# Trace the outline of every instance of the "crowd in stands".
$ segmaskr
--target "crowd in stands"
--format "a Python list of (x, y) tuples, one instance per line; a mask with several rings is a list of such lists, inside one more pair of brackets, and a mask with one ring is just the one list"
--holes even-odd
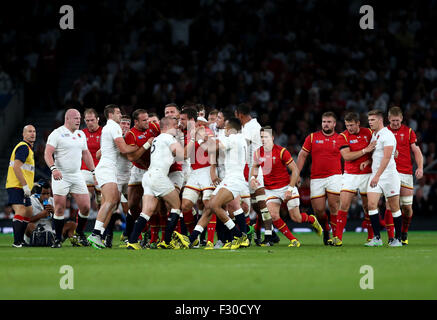
[[(337, 132), (344, 131), (343, 116), (347, 111), (360, 112), (363, 127), (367, 125), (366, 114), (370, 107), (386, 111), (392, 106), (400, 106), (404, 113), (404, 123), (415, 131), (424, 157), (425, 178), (416, 182), (415, 206), (417, 214), (431, 214), (437, 207), (437, 174), (436, 140), (433, 132), (437, 132), (437, 41), (435, 37), (437, 5), (435, 1), (421, 1), (420, 6), (413, 3), (397, 7), (394, 3), (370, 1), (375, 11), (375, 29), (362, 31), (359, 26), (361, 1), (285, 0), (209, 0), (166, 2), (152, 2), (140, 0), (122, 1), (95, 1), (88, 5), (100, 15), (89, 27), (94, 33), (95, 48), (89, 52), (88, 65), (62, 99), (62, 107), (71, 106), (81, 109), (91, 107), (101, 110), (109, 103), (121, 105), (128, 114), (139, 106), (163, 116), (163, 105), (173, 102), (181, 106), (187, 103), (203, 103), (209, 110), (231, 108), (242, 102), (249, 102), (261, 125), (270, 124), (277, 132), (276, 143), (289, 149), (295, 161), (306, 136), (320, 128), (321, 114), (326, 111), (334, 111), (338, 117)], [(41, 55), (56, 43), (56, 32), (48, 32), (45, 42), (35, 37), (27, 46), (29, 65), (35, 67), (36, 55)], [(309, 203), (309, 193), (301, 192), (303, 204)], [(309, 166), (305, 166), (303, 175), (309, 177)], [(309, 181), (304, 179), (302, 188), (309, 188)], [(63, 121), (61, 116), (56, 125)]]

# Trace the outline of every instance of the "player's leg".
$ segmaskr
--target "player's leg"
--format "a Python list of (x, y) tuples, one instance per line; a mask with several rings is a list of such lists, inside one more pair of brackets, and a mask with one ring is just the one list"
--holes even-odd
[(299, 241), (296, 238), (291, 232), (285, 222), (281, 219), (280, 214), (280, 209), (282, 201), (278, 198), (267, 199), (267, 206), (273, 222), (273, 225), (289, 239), (290, 241), (289, 247), (299, 247), (300, 245)]
[(356, 192), (344, 190), (342, 190), (340, 194), (340, 203), (338, 212), (337, 217), (337, 236), (342, 242), (343, 232), (347, 222), (348, 211), (350, 207), (351, 203), (353, 199), (356, 194)]
[(270, 242), (271, 240), (273, 227), (273, 223), (272, 218), (266, 203), (267, 198), (266, 196), (266, 192), (264, 187), (259, 187), (254, 193), (257, 205), (259, 209), (259, 214), (261, 215), (265, 230), (265, 240)]
[(187, 228), (189, 233), (191, 234), (194, 229), (195, 223), (195, 221), (194, 216), (192, 212), (194, 204), (197, 203), (198, 198), (199, 200), (200, 191), (194, 189), (189, 187), (185, 186), (182, 196), (182, 201), (181, 208), (183, 215), (185, 224)]
[(77, 217), (77, 226), (75, 231), (77, 235), (78, 244), (82, 246), (88, 246), (84, 232), (88, 218), (90, 207), (90, 199), (88, 194), (72, 193), (74, 199), (78, 206), (79, 210)]
[(332, 236), (333, 234), (334, 240), (337, 236), (337, 215), (340, 203), (340, 195), (338, 194), (327, 191), (327, 195), (328, 205), (330, 212), (330, 223), (332, 231)]
[[(62, 195), (54, 194), (54, 210), (53, 221), (56, 240), (57, 244), (60, 244), (62, 241), (62, 232), (64, 225), (64, 213), (66, 206), (66, 200), (67, 196), (66, 195)], [(60, 246), (55, 246), (58, 247)]]
[(175, 188), (171, 192), (163, 196), (162, 197), (167, 204), (170, 209), (170, 213), (168, 218), (165, 233), (166, 231), (165, 238), (165, 243), (169, 246), (172, 236), (173, 232), (178, 222), (181, 215), (181, 211), (180, 209), (181, 205), (181, 201), (178, 193)]
[(76, 229), (78, 224), (73, 221), (68, 221), (66, 222), (65, 222), (62, 233), (63, 234), (63, 238), (64, 242), (68, 237), (72, 243), (72, 245), (74, 241), (72, 240), (75, 234)]
[(101, 249), (105, 247), (102, 241), (102, 236), (105, 229), (104, 224), (108, 215), (112, 215), (112, 213), (116, 207), (120, 200), (120, 194), (118, 188), (117, 183), (113, 182), (107, 182), (102, 187), (102, 194), (105, 200), (100, 209), (97, 216), (94, 228), (92, 234), (88, 237), (88, 241), (92, 244), (94, 248)]
[(367, 241), (370, 241), (374, 236), (374, 234), (373, 229), (371, 224), (369, 215), (368, 210), (368, 202), (367, 193), (360, 193), (361, 198), (363, 207), (364, 215), (363, 223), (362, 224), (363, 228), (366, 228), (367, 230), (368, 235), (367, 236)]
[(408, 231), (413, 215), (413, 199), (414, 193), (413, 189), (409, 187), (401, 186), (400, 195), (400, 202), (402, 214), (402, 239), (402, 244), (407, 245), (408, 243)]
[(400, 208), (399, 195), (396, 195), (391, 197), (387, 197), (387, 201), (389, 205), (393, 219), (393, 222), (395, 230), (395, 240), (390, 243), (391, 246), (402, 246), (401, 238), (402, 232), (402, 213)]
[(379, 218), (378, 203), (382, 193), (378, 192), (369, 192), (368, 190), (367, 194), (368, 202), (368, 208), (369, 216), (374, 234), (374, 235), (373, 239), (365, 244), (367, 246), (382, 246), (382, 242), (380, 234), (380, 225)]
[(143, 195), (142, 202), (142, 211), (137, 219), (135, 223), (132, 231), (129, 237), (129, 241), (127, 245), (127, 249), (141, 249), (138, 243), (138, 239), (141, 233), (145, 226), (155, 212), (158, 204), (160, 200), (153, 195), (148, 193)]
[(126, 228), (124, 234), (125, 237), (129, 238), (130, 234), (132, 231), (136, 220), (141, 212), (141, 204), (143, 193), (143, 188), (140, 181), (140, 184), (129, 184), (128, 189), (128, 205), (129, 209), (126, 218)]

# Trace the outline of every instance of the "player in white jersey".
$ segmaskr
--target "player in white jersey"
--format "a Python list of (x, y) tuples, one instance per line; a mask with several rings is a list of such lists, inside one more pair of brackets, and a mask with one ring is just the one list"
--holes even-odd
[(236, 249), (240, 247), (243, 242), (249, 242), (244, 231), (245, 220), (243, 215), (235, 216), (239, 229), (229, 217), (223, 207), (246, 191), (247, 184), (244, 178), (243, 172), (246, 161), (247, 145), (245, 140), (240, 132), (241, 128), (241, 122), (236, 118), (230, 118), (226, 124), (226, 136), (220, 139), (209, 139), (209, 151), (214, 153), (218, 147), (225, 155), (225, 159), (224, 163), (225, 169), (225, 177), (216, 188), (211, 199), (202, 216), (190, 237), (186, 237), (175, 231), (174, 238), (178, 240), (181, 245), (186, 248), (193, 247), (198, 244), (198, 236), (201, 234), (208, 223), (214, 212), (230, 231), (234, 239), (229, 245), (222, 247), (226, 249)]
[(378, 110), (373, 110), (368, 113), (369, 126), (373, 131), (371, 143), (376, 141), (376, 145), (372, 155), (372, 173), (369, 181), (367, 190), (368, 202), (368, 210), (374, 233), (373, 239), (365, 244), (367, 246), (382, 246), (382, 241), (380, 237), (380, 228), (378, 210), (378, 203), (382, 193), (388, 202), (392, 212), (395, 229), (395, 239), (388, 245), (394, 247), (402, 247), (401, 234), (402, 220), (399, 200), (400, 178), (396, 168), (394, 157), (396, 149), (396, 139), (393, 133), (389, 129), (385, 127), (383, 122), (384, 116), (382, 111)]
[(118, 106), (112, 104), (105, 107), (104, 112), (107, 122), (102, 130), (101, 143), (101, 157), (98, 165), (96, 169), (96, 177), (98, 184), (102, 191), (104, 202), (99, 210), (96, 220), (93, 232), (87, 239), (95, 249), (102, 249), (106, 247), (101, 240), (105, 229), (104, 227), (107, 217), (111, 215), (120, 200), (120, 193), (118, 189), (117, 170), (116, 171), (119, 152), (126, 153), (134, 152), (139, 147), (135, 146), (128, 146), (123, 138), (121, 128), (119, 124), (121, 120), (122, 115)]
[(56, 129), (50, 134), (48, 138), (44, 156), (45, 161), (52, 172), (52, 186), (54, 197), (54, 220), (56, 240), (52, 247), (57, 248), (61, 248), (62, 233), (64, 222), (64, 213), (66, 206), (66, 200), (68, 193), (71, 193), (79, 208), (77, 232), (78, 234), (78, 243), (86, 247), (87, 243), (83, 231), (86, 224), (90, 206), (90, 200), (88, 191), (85, 180), (80, 170), (83, 159), (88, 168), (94, 173), (94, 163), (91, 155), (88, 149), (85, 134), (79, 129), (81, 118), (79, 111), (75, 109), (68, 109), (66, 112), (64, 125)]
[(135, 223), (134, 229), (130, 235), (127, 249), (139, 250), (141, 247), (137, 240), (140, 234), (153, 214), (155, 214), (160, 197), (164, 200), (170, 209), (170, 214), (167, 222), (164, 242), (161, 242), (161, 248), (172, 248), (171, 243), (172, 233), (176, 226), (181, 214), (180, 208), (181, 204), (179, 193), (171, 181), (168, 176), (170, 168), (174, 161), (183, 160), (186, 156), (184, 153), (184, 149), (180, 143), (174, 137), (177, 133), (177, 121), (172, 117), (163, 117), (160, 122), (161, 134), (153, 140), (151, 148), (150, 165), (148, 171), (144, 174), (142, 183), (144, 191), (142, 202), (142, 211)]
[[(128, 185), (129, 183), (132, 165), (131, 161), (128, 160), (127, 156), (121, 153), (118, 153), (117, 162), (117, 173), (116, 173), (118, 189), (120, 193), (120, 201), (123, 212), (126, 216), (128, 213), (128, 203), (127, 199), (128, 195)], [(107, 216), (105, 223), (105, 232), (104, 237), (105, 241), (104, 243), (107, 248), (112, 248), (113, 230), (116, 221), (119, 216), (113, 214)], [(122, 131), (123, 139), (127, 133), (130, 129), (131, 120), (130, 116), (124, 115), (121, 117), (120, 126)]]
[[(245, 176), (246, 180), (249, 184), (251, 203), (256, 213), (261, 216), (265, 227), (265, 241), (272, 241), (272, 236), (273, 224), (272, 219), (266, 204), (266, 199), (267, 199), (264, 187), (263, 174), (258, 174), (255, 185), (249, 182), (249, 174), (252, 168), (255, 151), (262, 146), (260, 131), (261, 127), (257, 120), (251, 117), (250, 108), (247, 104), (240, 104), (235, 111), (236, 116), (239, 118), (242, 124), (242, 133), (246, 140), (248, 145), (247, 160), (247, 165), (245, 168)], [(251, 186), (256, 185), (255, 189)]]

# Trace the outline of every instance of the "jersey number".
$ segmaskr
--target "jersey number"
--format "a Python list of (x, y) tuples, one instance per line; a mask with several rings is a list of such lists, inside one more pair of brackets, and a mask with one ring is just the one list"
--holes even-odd
[(156, 145), (155, 144), (155, 140), (152, 142), (151, 151), (150, 150), (151, 154), (155, 151)]

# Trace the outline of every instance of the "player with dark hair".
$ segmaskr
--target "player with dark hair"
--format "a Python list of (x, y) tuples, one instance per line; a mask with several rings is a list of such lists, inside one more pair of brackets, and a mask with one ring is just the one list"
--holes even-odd
[[(251, 202), (246, 205), (250, 207), (251, 203), (254, 210), (261, 217), (265, 227), (265, 241), (270, 242), (272, 241), (272, 218), (266, 204), (266, 197), (263, 179), (263, 174), (258, 174), (256, 180), (253, 184), (249, 179), (249, 174), (253, 164), (254, 154), (256, 150), (262, 146), (260, 131), (261, 127), (256, 118), (252, 118), (251, 113), (251, 109), (249, 105), (243, 103), (238, 105), (235, 111), (235, 116), (241, 121), (242, 127), (242, 133), (246, 140), (248, 146), (247, 151), (247, 163), (244, 169), (244, 175), (248, 183)], [(249, 214), (249, 210), (247, 210), (247, 222), (250, 223)], [(249, 198), (242, 196), (249, 201)], [(250, 179), (254, 179), (253, 175)]]
[[(415, 132), (413, 130), (402, 123), (403, 118), (402, 111), (399, 107), (391, 107), (388, 113), (389, 126), (387, 127), (395, 136), (397, 143), (396, 147), (397, 153), (397, 158), (395, 156), (396, 168), (399, 173), (401, 181), (400, 198), (400, 202), (402, 214), (402, 238), (401, 240), (403, 245), (408, 245), (408, 229), (413, 215), (413, 211), (412, 207), (414, 191), (413, 180), (413, 168), (411, 160), (411, 152), (413, 153), (417, 168), (415, 172), (415, 177), (420, 180), (423, 176), (423, 156), (421, 150), (416, 144), (417, 140)], [(389, 216), (391, 215), (391, 210), (385, 213)]]
[(332, 112), (326, 112), (322, 114), (322, 130), (311, 134), (307, 136), (298, 157), (297, 164), (299, 171), (301, 172), (309, 155), (312, 155), (310, 188), (311, 190), (311, 203), (317, 218), (322, 226), (324, 235), (323, 240), (325, 245), (333, 245), (334, 241), (330, 238), (328, 220), (326, 212), (326, 199), (327, 199), (330, 212), (330, 220), (333, 236), (336, 236), (337, 213), (340, 200), (340, 194), (342, 183), (341, 155), (338, 146), (338, 139), (339, 135), (335, 132), (336, 120), (336, 115)]
[(126, 217), (126, 228), (121, 238), (122, 241), (127, 241), (128, 238), (133, 229), (134, 224), (141, 211), (141, 200), (143, 193), (142, 181), (144, 173), (147, 171), (150, 161), (150, 149), (153, 139), (160, 134), (160, 130), (159, 125), (149, 122), (148, 114), (146, 110), (142, 109), (136, 109), (133, 113), (134, 126), (127, 132), (124, 138), (127, 145), (139, 147), (135, 151), (127, 154), (127, 158), (133, 164), (128, 185), (128, 205), (129, 209), (128, 214)]
[(102, 194), (104, 198), (104, 202), (98, 212), (94, 228), (92, 234), (87, 238), (95, 249), (103, 249), (105, 246), (102, 241), (102, 237), (105, 230), (105, 223), (108, 223), (109, 219), (118, 204), (120, 200), (120, 193), (118, 189), (117, 170), (117, 161), (119, 153), (131, 153), (137, 150), (139, 146), (131, 146), (127, 145), (122, 135), (122, 131), (120, 125), (122, 115), (120, 109), (115, 105), (109, 105), (105, 107), (104, 112), (107, 122), (105, 126), (102, 130), (101, 149), (101, 158), (96, 169), (96, 178), (100, 188), (102, 189)]
[(180, 245), (186, 248), (193, 248), (198, 242), (198, 236), (203, 232), (209, 221), (212, 214), (216, 214), (218, 218), (222, 221), (232, 234), (233, 240), (221, 249), (238, 249), (242, 243), (249, 241), (244, 231), (245, 220), (243, 215), (234, 216), (239, 227), (230, 219), (223, 207), (243, 193), (247, 188), (243, 172), (246, 161), (247, 145), (244, 137), (240, 134), (241, 126), (240, 120), (236, 118), (232, 118), (227, 121), (225, 136), (216, 140), (210, 139), (209, 147), (209, 151), (215, 152), (217, 147), (225, 152), (225, 177), (221, 183), (217, 186), (213, 193), (213, 196), (193, 231), (189, 237), (183, 235), (175, 231), (173, 239), (179, 242)]
[[(254, 184), (258, 174), (264, 174), (264, 183), (267, 200), (267, 206), (272, 216), (274, 226), (284, 234), (290, 241), (289, 247), (300, 247), (300, 243), (291, 232), (284, 221), (280, 217), (280, 207), (282, 202), (286, 203), (291, 219), (297, 223), (310, 223), (319, 235), (322, 236), (322, 229), (314, 215), (309, 215), (305, 213), (300, 213), (299, 206), (299, 193), (296, 185), (299, 174), (297, 167), (289, 151), (282, 147), (274, 144), (274, 134), (271, 127), (267, 126), (260, 129), (262, 145), (255, 153), (252, 169), (250, 173), (251, 179), (251, 183)], [(270, 246), (272, 243), (264, 241), (264, 245)], [(258, 173), (261, 166), (263, 173)], [(287, 172), (290, 171), (291, 175)]]
[(337, 218), (337, 238), (334, 238), (334, 244), (338, 246), (342, 245), (342, 239), (344, 227), (346, 226), (348, 211), (350, 207), (353, 197), (359, 192), (361, 196), (363, 207), (365, 213), (364, 224), (368, 231), (368, 242), (373, 238), (373, 231), (368, 214), (367, 199), (367, 185), (372, 171), (370, 166), (371, 158), (371, 153), (374, 149), (375, 143), (370, 143), (372, 136), (372, 132), (369, 128), (360, 127), (360, 122), (358, 114), (354, 113), (349, 113), (345, 115), (345, 122), (346, 130), (340, 136), (338, 141), (341, 155), (345, 161), (344, 167), (343, 182), (342, 188), (340, 194), (340, 207)]

